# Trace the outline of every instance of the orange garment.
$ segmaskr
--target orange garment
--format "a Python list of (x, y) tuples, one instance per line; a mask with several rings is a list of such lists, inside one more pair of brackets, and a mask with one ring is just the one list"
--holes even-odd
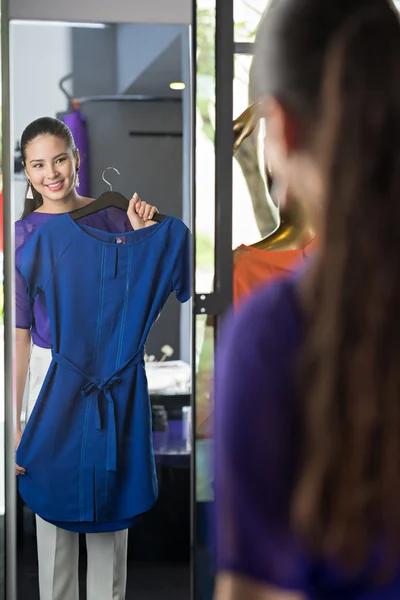
[(285, 276), (295, 271), (312, 253), (312, 251), (316, 244), (315, 239), (304, 249), (274, 251), (258, 249), (250, 246), (241, 245), (234, 252), (233, 285), (233, 295), (234, 305), (236, 306), (247, 297), (256, 289), (270, 280)]

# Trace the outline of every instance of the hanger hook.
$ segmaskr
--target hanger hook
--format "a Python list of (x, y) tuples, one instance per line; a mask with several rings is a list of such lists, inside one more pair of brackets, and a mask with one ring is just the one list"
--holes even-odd
[(110, 187), (110, 191), (114, 191), (113, 190), (111, 183), (105, 178), (105, 174), (107, 170), (111, 170), (115, 171), (119, 176), (120, 174), (120, 173), (117, 168), (113, 167), (108, 167), (103, 171), (102, 176), (102, 178), (105, 183)]

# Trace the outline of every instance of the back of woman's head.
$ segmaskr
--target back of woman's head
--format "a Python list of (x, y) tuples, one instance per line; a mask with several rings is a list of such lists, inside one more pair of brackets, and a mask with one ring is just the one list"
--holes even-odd
[(275, 0), (263, 22), (259, 42), (262, 53), (257, 66), (266, 68), (260, 93), (275, 95), (307, 125), (306, 120), (317, 125), (316, 147), (325, 183), (325, 224), (321, 236), (321, 251), (306, 293), (308, 303), (306, 337), (301, 359), (301, 412), (303, 419), (303, 459), (299, 465), (298, 480), (293, 500), (293, 514), (298, 531), (318, 555), (338, 558), (347, 567), (359, 568), (377, 546), (386, 550), (386, 559), (400, 557), (400, 321), (398, 317), (400, 295), (400, 24), (392, 5), (384, 0), (356, 1), (350, 0)]
[[(31, 122), (25, 129), (22, 134), (20, 143), (22, 159), (24, 167), (26, 163), (27, 149), (28, 145), (40, 136), (45, 135), (57, 137), (65, 143), (67, 149), (72, 152), (76, 157), (77, 151), (72, 133), (66, 124), (56, 118), (48, 117), (42, 117)], [(26, 198), (25, 201), (23, 213), (21, 218), (25, 218), (35, 210), (41, 206), (43, 201), (42, 197), (32, 186), (33, 198)]]
[(326, 53), (334, 35), (354, 13), (366, 8), (391, 9), (389, 0), (271, 0), (261, 22), (256, 42), (257, 52), (252, 68), (252, 79), (255, 88), (253, 94), (256, 100), (260, 100), (271, 95), (280, 100), (300, 121), (300, 125), (314, 125), (320, 108), (319, 100)]

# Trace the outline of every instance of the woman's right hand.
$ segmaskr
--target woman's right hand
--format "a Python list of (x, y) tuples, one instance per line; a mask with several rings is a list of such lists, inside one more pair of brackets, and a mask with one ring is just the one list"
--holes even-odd
[[(22, 432), (21, 430), (17, 430), (16, 434), (15, 443), (15, 450), (17, 451), (18, 448), (22, 437)], [(26, 469), (16, 464), (16, 475), (23, 475), (26, 473)]]

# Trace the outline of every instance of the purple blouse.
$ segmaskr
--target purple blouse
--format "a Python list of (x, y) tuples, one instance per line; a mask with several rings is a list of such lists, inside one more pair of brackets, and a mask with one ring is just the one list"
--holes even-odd
[[(31, 329), (32, 340), (35, 345), (45, 348), (51, 348), (50, 328), (44, 294), (40, 292), (31, 305), (26, 293), (26, 284), (19, 270), (20, 264), (20, 257), (22, 249), (26, 243), (35, 232), (39, 226), (48, 221), (61, 215), (36, 212), (32, 212), (27, 218), (15, 222), (15, 254), (16, 276), (15, 286), (16, 302), (16, 328)], [(116, 208), (109, 208), (82, 218), (79, 222), (91, 227), (112, 233), (125, 233), (133, 230), (126, 213)]]
[(216, 361), (215, 404), (215, 553), (217, 570), (234, 572), (285, 590), (302, 592), (310, 600), (398, 600), (400, 596), (400, 568), (395, 579), (381, 587), (373, 587), (370, 564), (358, 577), (348, 578), (333, 564), (312, 559), (296, 538), (290, 523), (290, 503), (296, 473), (299, 450), (299, 420), (296, 408), (295, 369), (302, 338), (302, 317), (297, 296), (295, 278), (272, 283), (256, 295), (234, 315), (227, 318), (224, 325)]

